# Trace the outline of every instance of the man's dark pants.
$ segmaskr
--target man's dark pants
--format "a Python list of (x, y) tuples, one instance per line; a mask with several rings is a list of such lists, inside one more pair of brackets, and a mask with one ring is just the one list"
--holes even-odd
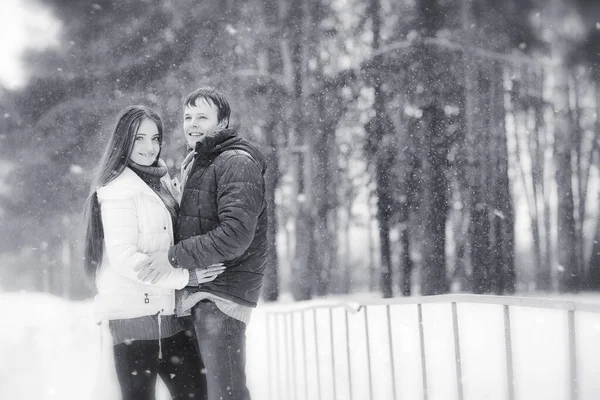
[(246, 327), (244, 323), (225, 314), (212, 302), (204, 300), (194, 306), (192, 310), (192, 318), (201, 357), (206, 369), (208, 400), (250, 400), (250, 395), (246, 385), (245, 363), (246, 359), (246, 338), (245, 333)]

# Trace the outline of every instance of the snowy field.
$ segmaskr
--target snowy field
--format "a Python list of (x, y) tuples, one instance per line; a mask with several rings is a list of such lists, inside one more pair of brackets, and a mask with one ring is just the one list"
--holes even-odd
[[(417, 307), (413, 305), (392, 305), (389, 310), (392, 342), (390, 347), (386, 306), (368, 306), (366, 320), (364, 308), (357, 310), (351, 302), (348, 314), (342, 307), (310, 309), (267, 319), (266, 312), (297, 309), (301, 307), (338, 303), (342, 298), (301, 303), (283, 303), (260, 306), (253, 315), (248, 331), (248, 376), (250, 389), (254, 400), (305, 399), (387, 400), (396, 399), (423, 399), (423, 387)], [(0, 293), (0, 311), (5, 318), (0, 337), (0, 399), (117, 399), (117, 384), (110, 368), (110, 343), (101, 339), (100, 328), (92, 322), (89, 302), (68, 302), (49, 295), (32, 293)], [(511, 308), (511, 324), (514, 373), (515, 399), (569, 399), (569, 369), (567, 315), (566, 311), (529, 308)], [(508, 399), (503, 311), (500, 305), (459, 303), (457, 309), (462, 367), (464, 400)], [(424, 304), (422, 308), (428, 400), (458, 399), (451, 304)], [(596, 374), (600, 369), (600, 314), (577, 312), (575, 316), (579, 399), (600, 399), (600, 384)], [(597, 296), (562, 297), (561, 299), (599, 303)], [(159, 400), (170, 399), (163, 386), (159, 385)], [(267, 357), (267, 341), (271, 351)]]

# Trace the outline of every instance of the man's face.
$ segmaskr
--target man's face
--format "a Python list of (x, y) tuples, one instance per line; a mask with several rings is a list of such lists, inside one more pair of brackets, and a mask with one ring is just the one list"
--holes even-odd
[(184, 122), (183, 124), (184, 132), (188, 145), (193, 149), (204, 137), (226, 127), (226, 121), (218, 122), (218, 109), (210, 100), (202, 98), (198, 98), (195, 105), (186, 105), (184, 109)]

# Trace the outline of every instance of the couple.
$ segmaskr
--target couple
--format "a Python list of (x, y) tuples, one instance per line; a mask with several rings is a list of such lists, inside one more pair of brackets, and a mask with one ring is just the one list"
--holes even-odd
[(108, 144), (86, 206), (85, 268), (95, 280), (98, 292), (94, 302), (98, 320), (108, 322), (114, 345), (115, 365), (123, 399), (154, 399), (156, 378), (159, 374), (174, 399), (249, 400), (245, 371), (245, 329), (258, 299), (265, 265), (267, 220), (264, 182), (265, 162), (259, 151), (229, 128), (230, 104), (222, 94), (211, 88), (201, 88), (188, 95), (184, 103), (183, 128), (190, 152), (183, 162), (181, 188), (169, 178), (166, 164), (160, 159), (163, 137), (162, 121), (157, 114), (143, 106), (129, 106), (120, 115)]

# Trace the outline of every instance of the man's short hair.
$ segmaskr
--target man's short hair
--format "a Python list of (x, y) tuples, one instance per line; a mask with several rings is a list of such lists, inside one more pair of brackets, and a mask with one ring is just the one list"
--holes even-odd
[(202, 87), (188, 94), (184, 102), (184, 107), (195, 106), (199, 99), (209, 100), (217, 107), (218, 111), (217, 116), (218, 122), (225, 121), (229, 124), (230, 115), (231, 111), (229, 103), (226, 97), (222, 93), (211, 87)]

